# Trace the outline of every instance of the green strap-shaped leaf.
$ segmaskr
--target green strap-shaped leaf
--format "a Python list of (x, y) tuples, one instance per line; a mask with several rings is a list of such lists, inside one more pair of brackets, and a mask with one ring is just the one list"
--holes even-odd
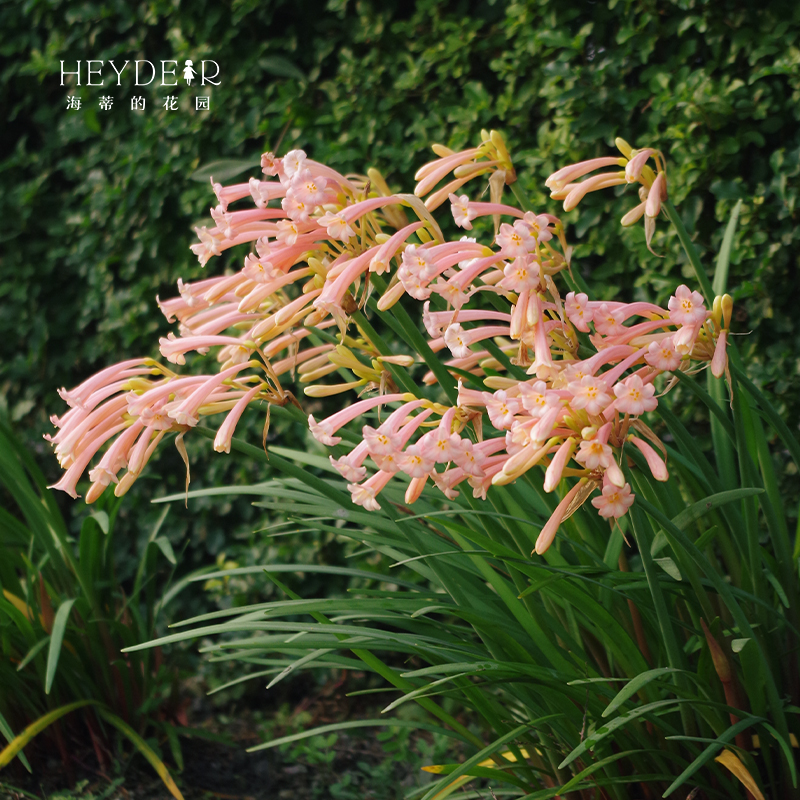
[[(539, 719), (527, 724), (520, 725), (497, 739), (489, 745), (463, 763), (448, 776), (448, 781), (451, 782), (468, 773), (483, 761), (492, 756), (504, 745), (521, 736), (543, 720)], [(422, 800), (429, 800), (437, 794), (441, 788), (437, 783), (423, 796)], [(552, 716), (543, 719), (553, 718)]]
[(763, 718), (749, 717), (740, 721), (726, 730), (715, 741), (708, 745), (698, 757), (692, 761), (664, 792), (662, 797), (666, 797), (679, 787), (715, 755), (723, 746), (727, 742), (733, 739), (738, 733), (759, 722), (764, 722)]
[(732, 372), (741, 384), (754, 399), (769, 422), (775, 429), (789, 450), (796, 465), (800, 468), (800, 444), (798, 440), (766, 397), (748, 377), (741, 367), (732, 361), (729, 365)]
[(566, 758), (558, 765), (558, 769), (563, 769), (589, 749), (594, 747), (609, 735), (626, 724), (644, 715), (652, 713), (659, 709), (665, 708), (669, 706), (678, 706), (682, 703), (692, 702), (689, 700), (668, 699), (647, 704), (636, 708), (631, 711), (616, 718), (600, 728), (586, 738), (568, 754)]
[(55, 677), (60, 656), (65, 630), (72, 607), (75, 602), (73, 597), (62, 602), (55, 616), (53, 627), (50, 637), (50, 644), (48, 652), (48, 656), (45, 681), (45, 693), (49, 694)]
[(358, 720), (347, 722), (331, 724), (307, 730), (294, 734), (278, 738), (247, 749), (249, 753), (272, 748), (324, 734), (354, 728), (377, 727), (393, 727), (408, 728), (416, 730), (424, 730), (443, 735), (463, 742), (472, 743), (456, 731), (451, 730), (425, 722), (410, 721), (389, 718), (391, 719), (384, 719)]
[(223, 182), (235, 176), (245, 172), (250, 171), (259, 166), (259, 159), (222, 159), (207, 164), (201, 167), (189, 176), (191, 180), (207, 184), (212, 177), (216, 182)]
[(720, 492), (709, 496), (689, 506), (671, 519), (673, 523), (679, 530), (684, 530), (693, 522), (715, 508), (744, 498), (763, 493), (764, 489), (755, 487), (746, 487), (738, 489)]
[[(13, 741), (15, 737), (13, 731), (4, 716), (0, 712), (0, 731), (9, 743)], [(32, 769), (26, 757), (23, 752), (19, 752), (18, 757), (29, 773), (32, 773)]]
[(644, 750), (630, 750), (619, 753), (616, 753), (612, 755), (594, 762), (577, 774), (559, 789), (559, 793), (566, 795), (566, 793), (570, 791), (584, 778), (590, 774), (620, 759), (643, 752), (649, 752)]
[(715, 295), (722, 295), (726, 290), (729, 271), (730, 258), (734, 235), (743, 201), (740, 198), (735, 205), (728, 223), (726, 229), (717, 259), (713, 282), (713, 290)]
[(678, 670), (668, 667), (652, 669), (638, 675), (629, 682), (613, 699), (602, 713), (602, 717), (607, 717), (618, 709), (623, 703), (640, 690), (643, 686), (665, 674), (676, 672)]
[(47, 645), (51, 637), (45, 636), (32, 646), (28, 652), (20, 662), (17, 667), (17, 672), (21, 671), (26, 665), (32, 661), (41, 650)]
[(710, 307), (713, 300), (714, 293), (712, 285), (700, 260), (699, 254), (676, 209), (670, 201), (662, 203), (662, 208), (676, 229), (680, 241), (692, 266), (706, 300)]

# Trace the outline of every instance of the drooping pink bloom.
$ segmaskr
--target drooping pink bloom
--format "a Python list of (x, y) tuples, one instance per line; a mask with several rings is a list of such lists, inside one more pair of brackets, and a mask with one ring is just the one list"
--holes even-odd
[(535, 544), (535, 552), (540, 555), (547, 551), (551, 545), (569, 507), (575, 497), (582, 487), (584, 481), (580, 481), (571, 488), (560, 502), (548, 520), (542, 528)]
[(643, 168), (649, 158), (653, 155), (655, 151), (649, 148), (645, 148), (632, 157), (625, 167), (625, 173), (626, 181), (629, 183), (639, 180)]
[(722, 330), (718, 336), (711, 363), (711, 371), (715, 378), (721, 378), (725, 373), (727, 366), (727, 346), (728, 330)]
[(245, 409), (262, 388), (262, 384), (258, 384), (251, 389), (240, 398), (226, 416), (215, 437), (214, 442), (214, 447), (215, 451), (220, 452), (230, 453), (232, 437), (236, 427)]
[(645, 207), (645, 214), (648, 218), (655, 219), (660, 212), (662, 200), (666, 199), (666, 179), (664, 173), (659, 173), (649, 190)]
[(618, 518), (624, 515), (633, 503), (635, 496), (631, 491), (630, 485), (626, 483), (621, 487), (614, 485), (606, 476), (603, 487), (601, 496), (593, 498), (591, 502), (594, 507), (598, 509), (598, 513), (605, 518)]
[(470, 208), (470, 203), (467, 195), (457, 196), (451, 193), (449, 197), (451, 204), (451, 211), (457, 226), (468, 230), (472, 230), (472, 222), (477, 216), (477, 212), (474, 208)]
[(506, 326), (481, 326), (470, 329), (465, 329), (458, 323), (453, 323), (445, 330), (444, 341), (455, 358), (462, 358), (471, 354), (470, 346), (480, 341), (498, 336), (509, 336), (510, 328)]
[(467, 163), (480, 154), (480, 148), (471, 148), (430, 162), (419, 169), (414, 177), (418, 183), (414, 192), (417, 197), (422, 197), (427, 194), (448, 174), (459, 166)]
[(365, 483), (350, 483), (347, 487), (351, 494), (351, 498), (354, 503), (363, 507), (368, 511), (375, 511), (380, 510), (380, 505), (376, 498), (379, 493), (393, 477), (392, 473), (380, 471), (371, 476)]
[(566, 465), (572, 457), (577, 445), (575, 438), (571, 437), (563, 442), (559, 447), (546, 470), (543, 488), (545, 492), (552, 492), (560, 482), (563, 471)]
[(640, 438), (633, 435), (629, 435), (628, 440), (638, 448), (644, 456), (654, 478), (659, 481), (667, 481), (669, 476), (665, 463), (652, 446)]
[(308, 421), (312, 434), (320, 443), (333, 447), (341, 441), (341, 437), (336, 437), (335, 434), (338, 429), (367, 411), (383, 404), (405, 400), (409, 400), (409, 396), (405, 394), (389, 394), (387, 395), (380, 395), (360, 401), (348, 407), (317, 423), (313, 415), (309, 415)]

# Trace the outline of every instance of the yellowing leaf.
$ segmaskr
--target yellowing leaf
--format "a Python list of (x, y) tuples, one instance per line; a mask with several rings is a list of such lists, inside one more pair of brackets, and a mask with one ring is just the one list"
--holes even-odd
[(61, 717), (74, 710), (89, 705), (98, 705), (97, 701), (89, 700), (84, 700), (71, 703), (52, 710), (29, 725), (8, 744), (0, 753), (0, 770), (13, 760), (20, 751), (39, 733)]
[(745, 787), (753, 796), (757, 800), (765, 800), (764, 796), (758, 787), (755, 781), (740, 759), (730, 750), (724, 749), (714, 760), (726, 767)]
[(472, 776), (465, 775), (458, 778), (446, 786), (432, 797), (431, 800), (444, 800), (464, 785), (476, 779)]
[(183, 796), (170, 774), (166, 766), (143, 738), (121, 719), (100, 705), (97, 710), (104, 719), (119, 730), (126, 736), (153, 767), (166, 787), (176, 800), (184, 800)]

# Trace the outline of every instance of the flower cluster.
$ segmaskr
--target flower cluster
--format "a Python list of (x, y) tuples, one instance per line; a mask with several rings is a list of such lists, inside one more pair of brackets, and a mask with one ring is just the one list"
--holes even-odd
[[(392, 194), (379, 172), (346, 177), (294, 150), (280, 159), (267, 152), (262, 158), (263, 179), (226, 187), (211, 182), (218, 202), (210, 212), (215, 225), (197, 229), (196, 254), (202, 265), (229, 248), (249, 241), (255, 246), (238, 272), (179, 286), (179, 296), (159, 303), (168, 319), (178, 321), (178, 334), (161, 339), (161, 356), (174, 364), (183, 364), (187, 353), (215, 350), (220, 369), (212, 376), (181, 376), (154, 360), (138, 359), (107, 369), (62, 396), (73, 409), (54, 422), (61, 430), (51, 439), (66, 473), (57, 486), (75, 495), (76, 483), (102, 445), (114, 439), (90, 475), (89, 503), (113, 482), (119, 495), (134, 481), (166, 431), (178, 432), (178, 440), (205, 415), (228, 411), (215, 442), (216, 449), (229, 451), (232, 432), (248, 404), (297, 402), (280, 387), (280, 375), (295, 374), (309, 396), (324, 397), (356, 389), (365, 397), (320, 421), (308, 417), (312, 435), (325, 446), (340, 446), (339, 429), (354, 422), (362, 430), (357, 446), (330, 459), (347, 482), (353, 501), (371, 510), (379, 508), (378, 494), (394, 477), (406, 480), (406, 502), (415, 502), (429, 481), (452, 500), (465, 483), (481, 499), (492, 486), (513, 482), (538, 465), (544, 468), (544, 490), (552, 493), (566, 478), (577, 478), (538, 537), (537, 553), (549, 548), (560, 522), (589, 498), (601, 516), (614, 520), (626, 513), (634, 498), (621, 466), (626, 446), (638, 449), (656, 480), (666, 480), (665, 448), (640, 417), (656, 408), (655, 378), (707, 361), (718, 378), (727, 368), (725, 351), (731, 314), (730, 297), (717, 298), (709, 311), (701, 294), (680, 285), (666, 308), (645, 302), (624, 303), (590, 300), (570, 275), (571, 252), (559, 219), (504, 203), (502, 194), (517, 179), (510, 156), (500, 134), (484, 132), (480, 146), (459, 153), (434, 145), (436, 159), (418, 170), (415, 195)], [(642, 202), (623, 219), (625, 225), (645, 215), (648, 243), (667, 188), (662, 156), (652, 149), (635, 151), (621, 141), (622, 158), (596, 159), (559, 170), (546, 183), (569, 210), (589, 191), (638, 180)], [(444, 368), (459, 380), (456, 403), (446, 403), (436, 387), (441, 369), (425, 373), (415, 392), (401, 391), (396, 370), (414, 367), (420, 354), (388, 353), (369, 338), (365, 314), (386, 312), (405, 295), (421, 302), (430, 351), (445, 356)], [(479, 228), (494, 231), (488, 244), (467, 236), (447, 241), (431, 212), (448, 201), (455, 225), (470, 231), (478, 218), (489, 217)], [(489, 200), (478, 202), (459, 192), (468, 181), (488, 175)], [(361, 418), (382, 406), (392, 407), (375, 428)], [(599, 167), (614, 165), (625, 170), (573, 182)], [(315, 383), (343, 370), (354, 376), (343, 383)], [(565, 271), (572, 289), (562, 297), (554, 278)], [(231, 210), (230, 205), (249, 198), (255, 208)], [(653, 157), (658, 175), (646, 164)]]
[[(553, 174), (545, 181), (553, 199), (562, 200), (565, 212), (574, 209), (587, 194), (605, 188), (633, 183), (639, 183), (639, 203), (624, 215), (621, 221), (623, 227), (632, 226), (644, 216), (644, 221), (647, 247), (652, 251), (651, 243), (662, 202), (668, 199), (666, 163), (661, 152), (651, 148), (635, 150), (623, 139), (617, 138), (615, 143), (623, 157), (610, 156), (597, 158), (567, 166)], [(619, 167), (624, 171), (602, 172), (586, 178), (591, 172), (608, 167)], [(656, 172), (647, 164), (650, 159), (654, 161)], [(575, 183), (580, 177), (585, 179)]]

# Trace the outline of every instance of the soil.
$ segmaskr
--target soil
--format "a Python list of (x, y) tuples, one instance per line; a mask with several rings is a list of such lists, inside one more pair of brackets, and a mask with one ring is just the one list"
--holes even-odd
[[(330, 750), (330, 764), (311, 763), (274, 749), (249, 753), (245, 751), (265, 740), (258, 721), (266, 716), (240, 701), (227, 708), (213, 709), (205, 698), (198, 698), (189, 706), (186, 722), (198, 735), (180, 737), (185, 768), (179, 772), (172, 766), (167, 743), (162, 743), (163, 756), (186, 800), (295, 800), (324, 800), (333, 796), (327, 787), (347, 775), (359, 798), (381, 800), (395, 795), (387, 785), (373, 791), (370, 770), (384, 762), (381, 779), (389, 778), (398, 790), (419, 778), (419, 766), (415, 766), (410, 783), (408, 765), (395, 764), (395, 775), (387, 774), (385, 751), (378, 740), (379, 728), (341, 732)], [(91, 743), (77, 724), (74, 728), (65, 727), (65, 745), (71, 756), (69, 771), (66, 767), (53, 740), (40, 735), (24, 750), (34, 770), (30, 775), (17, 759), (0, 774), (0, 800), (56, 800), (168, 800), (170, 795), (159, 777), (141, 755), (130, 756), (131, 746), (124, 747), (126, 756), (115, 759), (102, 771)], [(346, 695), (348, 688), (339, 679), (311, 692), (298, 692), (297, 686), (283, 698), (292, 700), (289, 720), (302, 713), (309, 721), (305, 729), (340, 721), (379, 716), (379, 709), (356, 706)], [(202, 735), (226, 736), (228, 744), (209, 740)], [(279, 737), (288, 731), (276, 730), (272, 734)], [(274, 709), (266, 709), (267, 718)]]

